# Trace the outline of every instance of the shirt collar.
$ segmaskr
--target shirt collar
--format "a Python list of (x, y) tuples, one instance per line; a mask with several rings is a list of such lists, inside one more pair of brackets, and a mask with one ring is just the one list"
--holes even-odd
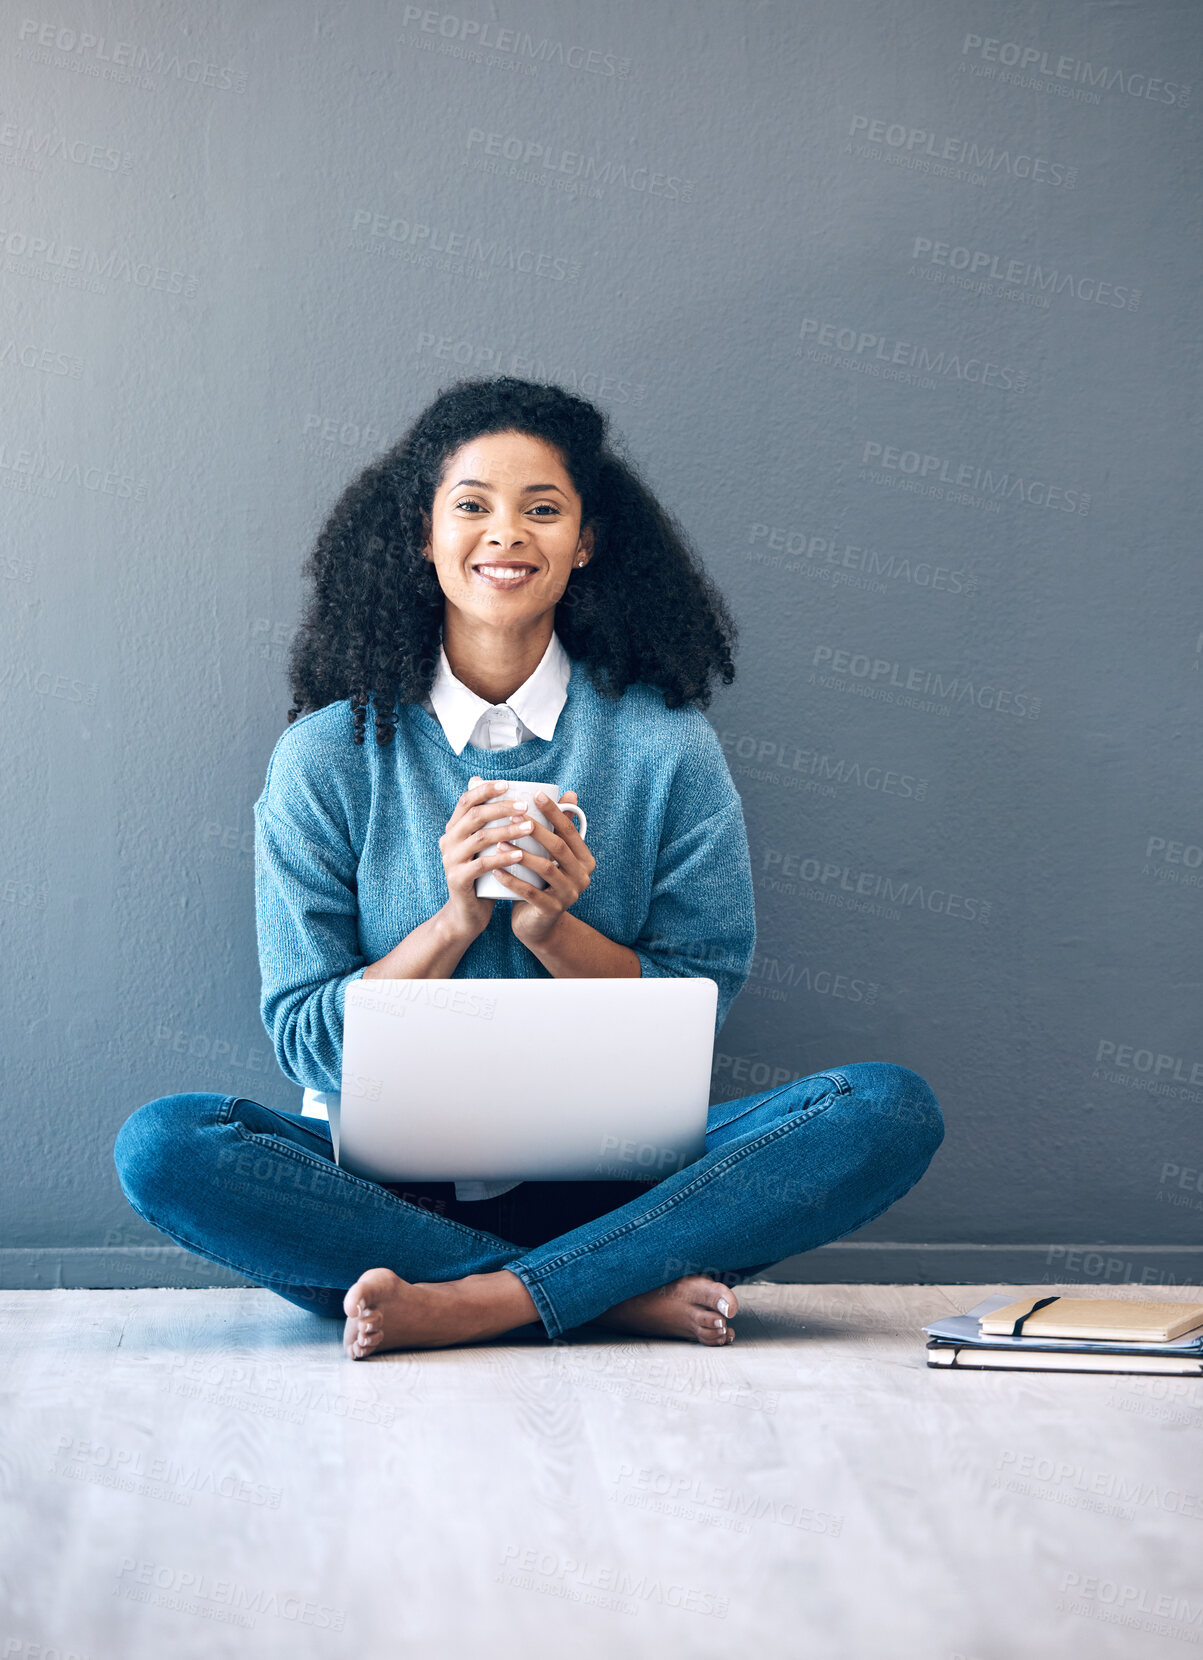
[[(552, 737), (567, 696), (567, 687), (571, 671), (571, 660), (553, 628), (550, 641), (539, 663), (528, 679), (505, 700), (505, 704), (535, 736), (545, 739)], [(452, 673), (444, 648), (440, 642), (439, 663), (428, 700), (455, 754), (461, 753), (482, 715), (497, 706), (478, 696)]]

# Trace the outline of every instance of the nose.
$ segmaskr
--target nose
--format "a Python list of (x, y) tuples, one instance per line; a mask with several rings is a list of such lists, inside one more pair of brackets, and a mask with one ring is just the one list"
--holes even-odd
[(506, 515), (500, 514), (496, 523), (491, 527), (486, 539), (490, 545), (509, 547), (523, 544), (526, 539), (526, 529), (521, 520), (511, 521)]

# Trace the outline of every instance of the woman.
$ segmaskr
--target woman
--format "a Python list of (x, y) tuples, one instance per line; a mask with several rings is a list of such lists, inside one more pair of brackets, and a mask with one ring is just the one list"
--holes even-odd
[[(944, 1135), (940, 1110), (926, 1082), (905, 1067), (855, 1063), (710, 1109), (704, 1156), (658, 1181), (379, 1184), (334, 1164), (329, 1125), (312, 1115), (340, 1082), (345, 985), (353, 978), (711, 976), (719, 988), (716, 1032), (750, 971), (755, 939), (751, 870), (741, 804), (705, 708), (715, 679), (732, 682), (733, 620), (675, 523), (607, 442), (607, 419), (588, 402), (557, 388), (506, 377), (458, 382), (435, 399), (396, 446), (347, 487), (307, 563), (313, 591), (289, 663), (294, 699), (256, 807), (256, 901), (264, 1019), (284, 1075), (305, 1089), (308, 1117), (281, 1113), (244, 1098), (201, 1093), (158, 1098), (133, 1113), (116, 1138), (115, 1159), (128, 1200), (158, 1230), (304, 1307), (343, 1318), (347, 1355), (462, 1344), (536, 1324), (551, 1338), (586, 1322), (717, 1346), (734, 1339), (735, 1282), (868, 1223), (918, 1181)], [(513, 837), (535, 837), (540, 855), (497, 840), (495, 795), (522, 779), (554, 779), (589, 812), (591, 846), (556, 803), (534, 797), (552, 829), (522, 817), (522, 801), (505, 803)], [(476, 897), (481, 871), (495, 870), (515, 902)], [(539, 888), (512, 874), (519, 863), (545, 880)]]

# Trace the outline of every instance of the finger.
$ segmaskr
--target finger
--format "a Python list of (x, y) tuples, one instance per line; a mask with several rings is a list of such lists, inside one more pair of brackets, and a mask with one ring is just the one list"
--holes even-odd
[(476, 806), (494, 801), (503, 794), (508, 785), (505, 781), (484, 781), (478, 779), (475, 785), (465, 790), (458, 799), (447, 824), (456, 823)]
[(471, 884), (483, 873), (525, 863), (528, 856), (523, 849), (503, 841), (492, 843), (477, 856), (472, 856), (466, 848), (457, 848), (445, 866), (448, 881)]
[(483, 854), (474, 863), (475, 868), (488, 868), (526, 862), (528, 857), (525, 850), (506, 843), (501, 843), (487, 854)]
[(529, 803), (524, 798), (490, 797), (486, 795), (465, 809), (465, 816), (477, 825), (488, 822), (489, 818), (504, 818), (512, 816), (529, 816)]
[(550, 880), (549, 872), (561, 870), (560, 865), (551, 858), (524, 850), (524, 864), (546, 880)]
[(564, 875), (562, 867), (554, 860), (524, 849), (518, 849), (522, 854), (522, 862), (525, 868), (531, 870), (549, 884), (553, 884), (555, 878), (563, 879)]
[(562, 840), (554, 831), (539, 823), (535, 818), (523, 819), (523, 824), (529, 824), (530, 828), (520, 833), (527, 839), (535, 839), (553, 854), (563, 846)]
[(522, 894), (523, 898), (529, 901), (533, 910), (545, 915), (561, 912), (565, 907), (551, 888), (539, 889), (515, 876), (510, 871), (498, 870), (494, 873), (509, 887)]
[(531, 820), (532, 830), (521, 832), (525, 840), (535, 839), (548, 850), (548, 856), (528, 853), (527, 864), (548, 880), (547, 869), (559, 867), (575, 884), (575, 897), (565, 901), (571, 905), (589, 883), (597, 862), (587, 845), (578, 839), (577, 848), (569, 845), (565, 840)]
[(468, 845), (474, 842), (486, 828), (492, 826), (491, 832), (484, 835), (483, 842), (497, 839), (506, 832), (527, 834), (516, 830), (516, 824), (526, 821), (524, 810), (515, 810), (516, 803), (507, 798), (495, 800), (484, 800), (462, 810), (458, 808), (447, 826), (461, 840)]
[(474, 832), (466, 828), (461, 841), (462, 849), (469, 855), (491, 848), (498, 842), (530, 836), (533, 832), (534, 821), (518, 816), (493, 825), (488, 824)]
[[(496, 868), (493, 873), (506, 885), (526, 897), (532, 898), (546, 891), (537, 889), (531, 884), (514, 875), (510, 869)], [(527, 863), (524, 858), (523, 864)]]
[[(536, 796), (534, 806), (548, 818), (553, 829), (564, 838), (570, 833), (581, 848), (585, 845), (573, 817), (563, 812), (558, 805), (549, 799)], [(566, 799), (567, 794), (560, 799)]]
[(508, 787), (508, 782), (503, 780), (485, 780), (477, 779), (474, 785), (470, 785), (461, 795), (460, 800), (469, 805), (501, 797)]
[[(469, 894), (473, 894), (476, 880), (487, 872), (505, 879), (511, 869), (525, 863), (526, 856), (522, 849), (492, 850), (478, 859), (453, 863), (447, 870), (448, 887)], [(516, 880), (516, 885), (526, 892), (529, 885)]]
[(546, 884), (545, 889), (536, 889), (530, 884), (522, 883), (524, 891), (553, 896), (555, 909), (566, 909), (575, 903), (583, 889), (581, 884), (575, 882), (567, 871), (551, 860), (526, 851), (522, 860), (523, 868), (531, 871), (542, 878)]
[[(579, 842), (579, 852), (556, 834), (532, 820), (532, 830), (522, 832), (524, 839), (535, 839), (548, 850), (547, 856), (530, 853), (528, 863), (542, 875), (546, 875), (546, 866), (558, 866), (578, 878), (583, 877), (588, 878), (597, 865), (585, 843)], [(583, 890), (584, 883), (578, 880), (577, 887)]]

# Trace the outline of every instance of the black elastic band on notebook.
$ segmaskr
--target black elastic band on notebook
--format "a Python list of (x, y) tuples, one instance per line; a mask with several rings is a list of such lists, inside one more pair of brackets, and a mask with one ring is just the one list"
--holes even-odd
[(1059, 1296), (1051, 1296), (1034, 1302), (1032, 1308), (1014, 1322), (1010, 1335), (1012, 1337), (1017, 1337), (1021, 1335), (1024, 1324), (1032, 1315), (1052, 1303), (1059, 1300)]

